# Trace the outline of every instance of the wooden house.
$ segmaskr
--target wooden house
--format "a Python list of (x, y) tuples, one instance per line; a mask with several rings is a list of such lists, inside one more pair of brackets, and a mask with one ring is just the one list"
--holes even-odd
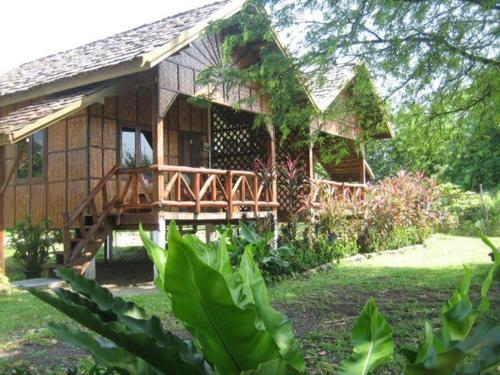
[[(164, 245), (166, 221), (196, 224), (238, 221), (241, 217), (252, 218), (270, 214), (277, 218), (280, 203), (285, 202), (275, 177), (269, 180), (253, 171), (255, 159), (280, 161), (289, 150), (275, 142), (275, 123), (259, 130), (252, 127), (255, 114), (267, 112), (267, 103), (256, 86), (241, 86), (226, 92), (224, 87), (203, 87), (197, 84), (197, 74), (207, 66), (221, 63), (220, 37), (203, 33), (210, 22), (232, 16), (241, 10), (242, 2), (222, 1), (186, 12), (67, 51), (24, 64), (0, 77), (0, 234), (28, 215), (36, 222), (48, 217), (53, 228), (64, 229), (64, 263), (82, 271), (88, 267), (98, 249), (113, 230), (136, 229), (140, 223), (156, 232), (159, 243)], [(341, 164), (324, 167), (337, 183), (356, 181), (365, 184), (366, 164), (363, 154), (354, 153)], [(310, 126), (333, 136), (354, 140), (360, 130), (354, 122), (352, 129), (342, 130), (332, 122), (318, 120)], [(208, 108), (193, 106), (188, 98), (209, 93), (213, 104)], [(314, 178), (313, 164), (317, 149), (312, 145), (304, 152), (310, 179)], [(248, 64), (250, 51), (243, 51), (234, 64), (241, 66)], [(321, 95), (304, 92), (322, 112)], [(242, 99), (253, 97), (238, 113), (231, 106)], [(333, 101), (352, 76), (328, 94)], [(388, 131), (380, 137), (391, 136)]]

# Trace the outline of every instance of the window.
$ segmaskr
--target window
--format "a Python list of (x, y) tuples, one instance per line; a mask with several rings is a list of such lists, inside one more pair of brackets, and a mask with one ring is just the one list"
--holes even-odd
[(35, 133), (25, 140), (26, 143), (23, 154), (18, 167), (17, 174), (17, 178), (21, 180), (36, 179), (43, 178), (45, 174), (45, 162), (46, 140), (45, 131), (40, 131)]
[(121, 165), (125, 168), (129, 168), (152, 165), (153, 160), (152, 135), (151, 131), (139, 128), (125, 127), (121, 127)]

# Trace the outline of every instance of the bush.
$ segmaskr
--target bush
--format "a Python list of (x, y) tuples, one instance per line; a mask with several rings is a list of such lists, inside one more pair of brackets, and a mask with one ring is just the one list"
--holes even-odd
[[(235, 228), (229, 224), (225, 225), (220, 225), (216, 228), (220, 236), (219, 241), (225, 241), (232, 265), (235, 266), (241, 262), (241, 259), (246, 249), (251, 248), (253, 252), (254, 261), (266, 277), (277, 275), (285, 274), (290, 272), (290, 266), (288, 262), (290, 254), (290, 250), (288, 246), (283, 246), (277, 247), (274, 241), (274, 232), (272, 229), (272, 218), (262, 218), (258, 220), (249, 222), (240, 221), (238, 227)], [(213, 245), (218, 246), (218, 241), (215, 241)]]
[(50, 224), (49, 220), (45, 219), (38, 224), (33, 224), (31, 218), (28, 217), (23, 220), (16, 223), (11, 233), (11, 237), (9, 245), (14, 251), (13, 257), (16, 262), (22, 265), (27, 278), (40, 277), (42, 264), (45, 264), (48, 259), (50, 252), (60, 236), (57, 231), (50, 230)]
[(411, 174), (402, 171), (397, 176), (385, 178), (381, 183), (369, 186), (365, 192), (359, 189), (352, 190), (337, 188), (337, 192), (327, 188), (322, 185), (313, 187), (311, 196), (320, 196), (320, 208), (314, 211), (316, 222), (315, 243), (310, 246), (319, 246), (334, 259), (359, 252), (371, 252), (397, 248), (423, 242), (435, 229), (442, 226), (449, 221), (449, 214), (443, 206), (441, 199), (441, 194), (436, 181), (419, 173)]
[[(464, 191), (456, 185), (448, 183), (440, 186), (444, 206), (446, 206), (453, 218), (453, 222), (448, 227), (444, 228), (446, 232), (453, 234), (471, 236), (475, 236), (479, 233), (484, 233), (490, 236), (500, 236), (500, 191), (494, 192), (484, 192), (482, 201), (480, 194), (475, 192)], [(484, 219), (486, 215), (487, 220)]]

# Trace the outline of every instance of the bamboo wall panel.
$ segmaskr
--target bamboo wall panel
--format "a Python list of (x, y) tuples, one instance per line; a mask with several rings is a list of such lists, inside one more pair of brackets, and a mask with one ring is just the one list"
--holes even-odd
[(209, 167), (209, 153), (203, 150), (203, 144), (209, 142), (208, 136), (209, 132), (208, 125), (208, 109), (202, 109), (190, 104), (185, 96), (179, 96), (174, 102), (167, 113), (164, 119), (164, 163), (172, 165), (180, 165), (180, 150), (182, 146), (179, 142), (179, 132), (190, 135), (195, 139), (199, 137), (200, 143), (197, 145), (192, 145), (192, 147), (199, 147), (200, 164), (195, 167)]
[(102, 146), (103, 140), (103, 132), (102, 117), (94, 117), (95, 115), (96, 114), (92, 115), (91, 115), (89, 123), (90, 123), (90, 145), (93, 146)]
[(91, 147), (90, 150), (90, 177), (95, 178), (102, 178), (103, 176), (103, 152), (102, 148), (95, 147)]
[(137, 117), (136, 110), (137, 103), (136, 90), (128, 90), (123, 93), (117, 97), (117, 118), (120, 120), (128, 121), (132, 122), (136, 121)]
[(81, 149), (79, 150), (74, 150), (68, 151), (67, 155), (68, 161), (68, 180), (83, 179), (88, 178), (87, 153), (87, 149)]
[(19, 185), (15, 187), (15, 218), (16, 222), (21, 220), (25, 218), (26, 216), (30, 214), (30, 186), (26, 184), (27, 185)]
[(112, 149), (116, 149), (117, 145), (117, 125), (116, 120), (112, 119), (106, 118), (104, 119), (103, 130), (103, 143), (104, 147), (110, 148)]
[(48, 163), (47, 170), (47, 178), (48, 182), (66, 181), (66, 152), (58, 152), (56, 153), (50, 153), (47, 159)]
[(68, 184), (64, 181), (62, 182), (51, 183), (47, 184), (47, 216), (51, 223), (54, 228), (63, 228), (63, 218), (62, 213), (66, 212), (66, 184)]
[(68, 181), (67, 186), (67, 208), (68, 212), (73, 211), (81, 202), (83, 200), (87, 197), (88, 193), (88, 179), (83, 179), (85, 180)]
[(48, 133), (48, 152), (51, 153), (51, 152), (64, 151), (66, 150), (66, 120), (61, 121), (49, 127), (47, 131)]
[(12, 228), (14, 225), (15, 201), (15, 196), (14, 187), (9, 187), (5, 190), (4, 197), (4, 207), (3, 205), (4, 211), (4, 215), (3, 220), (4, 218), (4, 224), (5, 228)]
[(46, 184), (33, 184), (31, 186), (30, 197), (31, 201), (30, 206), (30, 214), (33, 221), (38, 223), (47, 217), (46, 194)]
[(87, 147), (87, 124), (88, 116), (78, 116), (78, 117), (67, 119), (68, 135), (67, 145), (68, 149), (72, 149), (83, 148)]

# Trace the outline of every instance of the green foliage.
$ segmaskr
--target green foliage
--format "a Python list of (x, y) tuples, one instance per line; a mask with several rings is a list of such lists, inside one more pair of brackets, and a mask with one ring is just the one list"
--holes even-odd
[(485, 192), (482, 199), (479, 193), (464, 191), (458, 186), (451, 184), (444, 184), (440, 186), (443, 198), (443, 204), (448, 210), (454, 219), (446, 229), (448, 232), (460, 235), (476, 235), (479, 233), (484, 233), (491, 236), (496, 236), (500, 235), (500, 191), (496, 192)]
[(14, 251), (13, 257), (15, 261), (24, 267), (24, 272), (29, 276), (39, 277), (42, 265), (46, 263), (50, 252), (60, 237), (57, 231), (50, 230), (50, 221), (46, 219), (42, 220), (39, 224), (33, 224), (30, 216), (22, 220), (17, 222), (12, 230), (9, 245)]
[(365, 306), (358, 318), (352, 332), (353, 353), (351, 357), (340, 362), (339, 375), (367, 375), (374, 369), (391, 358), (394, 351), (394, 343), (392, 337), (393, 331), (384, 318), (378, 310), (374, 300), (370, 299)]
[(416, 106), (410, 109), (401, 110), (395, 115), (396, 137), (389, 140), (380, 141), (374, 140), (368, 142), (367, 153), (369, 162), (379, 178), (394, 174), (401, 168), (411, 171), (421, 171), (444, 182), (451, 182), (460, 186), (464, 189), (478, 190), (481, 183), (484, 189), (495, 189), (500, 183), (499, 163), (500, 155), (497, 145), (500, 134), (498, 127), (498, 116), (493, 108), (485, 114), (481, 109), (481, 118), (476, 114), (471, 115), (465, 120), (459, 120), (453, 115), (446, 116), (432, 126), (422, 126), (423, 108)]
[[(224, 238), (219, 241), (216, 249), (203, 243), (194, 236), (181, 237), (174, 223), (169, 226), (168, 239), (169, 247), (166, 265), (155, 262), (158, 271), (164, 278), (164, 290), (170, 295), (173, 313), (195, 337), (198, 344), (217, 371), (228, 374), (255, 369), (262, 363), (278, 359), (284, 359), (302, 372), (304, 365), (301, 351), (293, 336), (290, 324), (285, 316), (272, 309), (269, 303), (266, 289), (261, 274), (253, 260), (251, 247), (246, 248), (236, 271), (232, 270)], [(154, 253), (164, 251), (150, 245), (149, 241), (145, 241), (146, 249), (153, 259), (159, 259)]]
[(494, 369), (500, 364), (500, 325), (498, 321), (487, 321), (476, 328), (472, 335), (470, 334), (478, 317), (489, 309), (488, 291), (492, 283), (494, 274), (500, 263), (500, 256), (495, 248), (490, 244), (495, 255), (495, 262), (488, 273), (481, 287), (481, 299), (479, 304), (475, 309), (469, 298), (469, 291), (471, 279), (471, 271), (465, 267), (465, 274), (459, 288), (443, 306), (440, 314), (442, 326), (438, 332), (434, 333), (429, 321), (425, 325), (424, 340), (415, 351), (407, 349), (402, 352), (408, 361), (403, 374), (409, 375), (430, 374), (450, 374), (467, 355), (479, 352), (477, 362), (463, 372), (465, 374), (482, 374)]
[[(253, 254), (254, 260), (265, 275), (274, 275), (287, 273), (289, 269), (288, 259), (290, 255), (290, 249), (286, 246), (275, 247), (273, 243), (274, 238), (274, 234), (267, 225), (262, 228), (257, 228), (258, 223), (252, 222), (247, 223), (240, 221), (237, 229), (230, 225), (218, 225), (217, 230), (221, 238), (225, 241), (232, 265), (239, 264), (244, 253), (245, 249), (249, 248)], [(214, 245), (217, 246), (217, 240)]]
[[(112, 342), (121, 349), (109, 350), (110, 346), (98, 344), (87, 335), (73, 331), (63, 325), (53, 326), (54, 333), (64, 340), (68, 340), (85, 349), (92, 354), (97, 363), (105, 363), (107, 367), (118, 370), (127, 371), (134, 366), (145, 369), (150, 373), (167, 369), (173, 373), (184, 374), (205, 374), (209, 368), (203, 358), (202, 354), (195, 349), (192, 342), (183, 340), (164, 330), (159, 319), (155, 317), (148, 317), (144, 310), (131, 302), (126, 302), (121, 298), (113, 297), (107, 289), (101, 287), (96, 283), (86, 279), (67, 269), (59, 269), (58, 274), (72, 287), (73, 291), (60, 288), (56, 288), (51, 291), (46, 291), (31, 289), (30, 293), (49, 304), (86, 327)], [(129, 353), (120, 359), (123, 350)]]

